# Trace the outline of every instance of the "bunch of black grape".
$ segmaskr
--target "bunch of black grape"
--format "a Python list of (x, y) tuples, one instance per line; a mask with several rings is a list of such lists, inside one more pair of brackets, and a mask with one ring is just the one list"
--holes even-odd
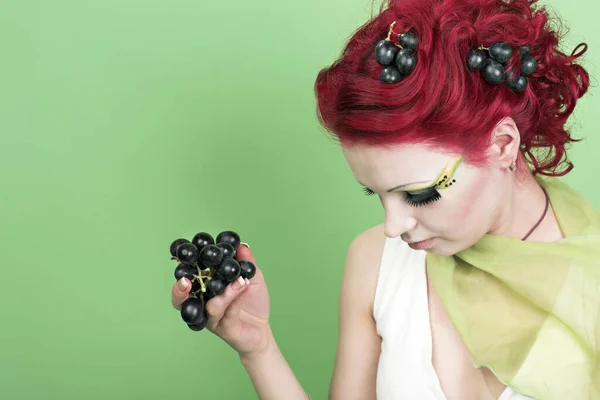
[(531, 46), (520, 46), (518, 50), (521, 62), (521, 68), (519, 74), (514, 74), (515, 71), (506, 71), (506, 67), (515, 49), (514, 47), (505, 42), (493, 42), (488, 49), (482, 46), (471, 50), (467, 57), (467, 65), (472, 71), (479, 70), (483, 79), (490, 84), (497, 85), (504, 83), (514, 90), (517, 94), (524, 91), (528, 84), (528, 76), (536, 72), (538, 65), (537, 60), (530, 54)]
[(411, 73), (415, 68), (417, 61), (417, 55), (418, 39), (415, 33), (410, 31), (402, 33), (398, 37), (399, 46), (391, 41), (391, 27), (387, 38), (379, 41), (375, 49), (375, 58), (378, 63), (385, 67), (380, 74), (380, 80), (384, 83), (395, 83), (399, 82)]
[(190, 297), (183, 302), (181, 310), (181, 316), (191, 330), (200, 331), (206, 327), (208, 320), (205, 305), (210, 299), (223, 293), (227, 285), (240, 277), (250, 279), (256, 274), (256, 266), (248, 260), (236, 261), (235, 256), (240, 243), (240, 236), (234, 231), (223, 231), (217, 235), (216, 240), (207, 232), (201, 232), (196, 234), (191, 241), (181, 238), (174, 240), (170, 246), (171, 260), (179, 261), (174, 273), (176, 281), (184, 277), (192, 281), (192, 287), (190, 291)]

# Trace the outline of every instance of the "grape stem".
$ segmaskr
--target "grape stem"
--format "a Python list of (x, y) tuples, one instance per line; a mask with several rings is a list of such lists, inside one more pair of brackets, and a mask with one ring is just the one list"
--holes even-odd
[(394, 21), (390, 26), (390, 27), (386, 40), (390, 40), (393, 28), (394, 24), (395, 26), (396, 21)]
[[(393, 21), (388, 32), (388, 34), (385, 40), (390, 41), (391, 41), (391, 36), (393, 29), (394, 24), (395, 26), (396, 21)], [(401, 45), (394, 43), (395, 46), (401, 49), (403, 49), (403, 47)]]
[[(196, 294), (199, 292), (206, 293), (206, 280), (211, 280), (214, 275), (216, 270), (214, 268), (208, 267), (204, 269), (200, 269), (199, 265), (197, 263), (192, 265), (197, 268), (198, 274), (193, 274), (193, 280), (198, 280), (200, 284), (200, 289), (191, 293)], [(181, 261), (176, 257), (174, 256), (169, 259), (172, 260), (176, 260), (180, 265)]]
[[(199, 291), (203, 293), (207, 292), (206, 291), (206, 280), (211, 280), (214, 275), (214, 269), (209, 267), (203, 270), (201, 270), (197, 263), (193, 265), (197, 268), (198, 274), (193, 276), (195, 280), (198, 280), (201, 286), (199, 290), (195, 291), (194, 294), (198, 293)], [(203, 271), (204, 272), (208, 273), (205, 275), (203, 275)]]

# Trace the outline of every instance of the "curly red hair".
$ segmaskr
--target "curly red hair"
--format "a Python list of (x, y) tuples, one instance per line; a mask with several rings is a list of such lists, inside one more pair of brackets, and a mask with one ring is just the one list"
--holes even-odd
[[(576, 141), (565, 126), (577, 102), (589, 89), (589, 76), (585, 69), (573, 62), (587, 51), (587, 45), (581, 42), (569, 56), (558, 49), (558, 42), (563, 36), (558, 18), (552, 19), (545, 8), (535, 8), (537, 0), (386, 0), (378, 14), (358, 29), (347, 42), (339, 59), (319, 73), (315, 83), (318, 120), (335, 141), (344, 145), (362, 144), (385, 147), (403, 143), (422, 143), (463, 155), (473, 164), (485, 163), (490, 133), (496, 124), (507, 115), (513, 118), (521, 132), (521, 145), (536, 173), (553, 176), (565, 175), (574, 167), (566, 156), (565, 145)], [(495, 41), (505, 41), (514, 47), (531, 46), (530, 54), (538, 61), (537, 71), (530, 76), (527, 90), (518, 94), (505, 84), (494, 86), (485, 82), (478, 72), (467, 69), (466, 59), (470, 50), (481, 45), (487, 47)], [(375, 45), (386, 37), (393, 21), (395, 34), (412, 30), (419, 38), (416, 68), (405, 78), (397, 84), (383, 84), (378, 77), (383, 68), (374, 58)], [(519, 53), (515, 50), (506, 68), (520, 67)], [(556, 29), (551, 26), (552, 22), (558, 23)]]

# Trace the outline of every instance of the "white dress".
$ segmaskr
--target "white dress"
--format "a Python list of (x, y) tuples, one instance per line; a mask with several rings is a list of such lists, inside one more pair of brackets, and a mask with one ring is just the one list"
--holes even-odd
[[(443, 392), (437, 375), (432, 363), (432, 337), (429, 319), (427, 281), (425, 267), (426, 252), (414, 250), (399, 238), (386, 238), (375, 295), (373, 312), (377, 330), (382, 339), (382, 347), (377, 371), (376, 396), (377, 400), (447, 400)], [(534, 400), (507, 387), (498, 400)]]

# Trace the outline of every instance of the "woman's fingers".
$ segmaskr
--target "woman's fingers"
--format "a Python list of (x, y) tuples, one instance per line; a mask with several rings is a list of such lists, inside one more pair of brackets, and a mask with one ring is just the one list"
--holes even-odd
[(172, 290), (172, 295), (171, 299), (173, 307), (178, 310), (181, 310), (182, 303), (188, 298), (188, 295), (191, 288), (191, 282), (187, 278), (183, 277), (173, 285)]
[(206, 304), (206, 309), (209, 319), (208, 326), (210, 330), (214, 330), (222, 318), (230, 304), (248, 287), (247, 281), (244, 278), (240, 277), (228, 285), (223, 293), (210, 299)]
[(251, 285), (258, 284), (264, 284), (264, 277), (261, 271), (258, 266), (254, 256), (248, 245), (242, 242), (238, 248), (236, 252), (236, 256), (235, 257), (237, 261), (246, 260), (252, 262), (256, 268), (256, 273), (254, 277), (250, 279)]
[(241, 242), (236, 251), (236, 258), (238, 261), (243, 260), (247, 260), (251, 262), (256, 265), (256, 261), (250, 249), (248, 244)]

